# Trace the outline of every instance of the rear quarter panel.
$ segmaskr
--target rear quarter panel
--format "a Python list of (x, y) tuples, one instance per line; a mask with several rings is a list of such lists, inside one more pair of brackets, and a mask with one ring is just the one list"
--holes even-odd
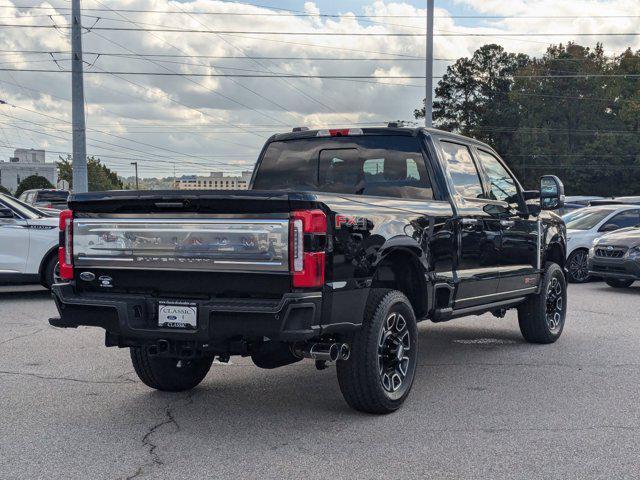
[(448, 202), (328, 194), (317, 193), (314, 198), (327, 210), (329, 234), (331, 239), (328, 251), (325, 294), (333, 306), (332, 323), (359, 323), (373, 278), (380, 263), (389, 255), (400, 250), (415, 256), (421, 266), (422, 272), (430, 282), (451, 280), (454, 258), (454, 237), (451, 224), (453, 213)]

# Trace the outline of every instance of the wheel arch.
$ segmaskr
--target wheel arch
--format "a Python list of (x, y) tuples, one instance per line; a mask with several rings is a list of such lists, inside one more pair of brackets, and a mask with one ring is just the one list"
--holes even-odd
[(544, 261), (549, 261), (557, 264), (564, 270), (566, 266), (567, 255), (566, 254), (566, 247), (559, 242), (552, 242), (546, 246), (545, 250)]
[(38, 274), (41, 282), (45, 282), (45, 278), (44, 278), (46, 267), (51, 258), (57, 256), (58, 252), (58, 245), (55, 245), (48, 250), (41, 260), (40, 265), (38, 270)]
[(425, 275), (426, 269), (422, 259), (422, 250), (417, 244), (394, 242), (394, 245), (382, 250), (379, 260), (376, 264), (372, 280), (371, 288), (390, 288), (401, 291), (411, 303), (417, 319), (425, 317), (428, 312), (428, 306), (427, 281)]

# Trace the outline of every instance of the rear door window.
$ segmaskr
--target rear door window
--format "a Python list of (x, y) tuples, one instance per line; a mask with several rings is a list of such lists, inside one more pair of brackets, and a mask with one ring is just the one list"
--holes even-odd
[(640, 225), (640, 210), (627, 210), (616, 215), (607, 221), (606, 224), (614, 224), (620, 228), (634, 227)]
[(483, 198), (483, 190), (479, 174), (472, 157), (468, 146), (446, 141), (440, 141), (444, 155), (444, 159), (448, 166), (452, 182), (458, 194), (465, 198)]

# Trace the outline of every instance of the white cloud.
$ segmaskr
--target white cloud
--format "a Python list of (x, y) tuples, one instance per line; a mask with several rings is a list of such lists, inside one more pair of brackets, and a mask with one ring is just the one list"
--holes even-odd
[[(355, 36), (268, 36), (245, 34), (229, 35), (152, 32), (91, 31), (83, 36), (85, 52), (119, 53), (123, 56), (99, 56), (86, 53), (85, 91), (87, 101), (88, 151), (102, 156), (108, 164), (128, 174), (130, 157), (139, 157), (143, 174), (168, 175), (174, 171), (167, 159), (176, 159), (178, 173), (205, 172), (214, 167), (236, 170), (253, 163), (265, 138), (298, 125), (321, 126), (409, 119), (424, 95), (419, 80), (386, 80), (358, 82), (323, 79), (292, 79), (137, 76), (118, 77), (92, 73), (102, 71), (132, 71), (194, 73), (274, 73), (373, 76), (424, 75), (424, 64), (420, 61), (346, 61), (350, 58), (391, 57), (385, 53), (415, 56), (424, 55), (424, 37)], [(102, 26), (133, 28), (163, 25), (178, 29), (353, 33), (424, 32), (424, 10), (402, 2), (374, 1), (364, 9), (368, 15), (406, 15), (402, 18), (377, 18), (367, 22), (347, 12), (339, 18), (316, 16), (322, 12), (315, 2), (305, 2), (304, 9), (312, 17), (271, 15), (280, 11), (233, 2), (202, 0), (179, 2), (164, 0), (109, 0), (109, 8), (156, 10), (152, 13), (85, 12), (84, 24)], [(452, 59), (471, 54), (480, 45), (491, 42), (503, 44), (507, 50), (540, 55), (549, 42), (568, 41), (569, 37), (499, 37), (499, 33), (530, 32), (620, 32), (637, 30), (635, 19), (622, 18), (594, 19), (590, 15), (640, 15), (640, 3), (635, 0), (526, 1), (486, 0), (454, 0), (484, 15), (554, 16), (583, 15), (580, 19), (493, 19), (470, 26), (470, 22), (451, 17), (447, 9), (437, 8), (436, 32), (489, 33), (497, 37), (436, 37), (435, 57)], [(0, 105), (0, 144), (18, 147), (42, 147), (61, 152), (70, 151), (70, 78), (69, 74), (0, 72), (0, 100), (64, 120), (60, 121), (25, 110)], [(24, 50), (69, 51), (68, 30), (5, 28), (0, 30), (0, 43), (7, 52), (0, 53), (0, 68), (58, 69), (50, 54), (16, 54)], [(49, 20), (46, 11), (2, 8), (2, 17), (13, 15), (21, 19), (1, 21), (5, 23), (69, 25), (69, 10), (60, 10)], [(601, 40), (610, 54), (630, 46), (640, 48), (639, 37), (585, 37), (576, 39), (590, 46)], [(333, 57), (337, 61), (206, 58), (202, 56)], [(244, 16), (166, 14), (167, 10), (230, 12), (262, 15)], [(70, 68), (70, 54), (53, 54), (62, 69)], [(131, 51), (166, 56), (143, 59), (130, 55)], [(447, 62), (436, 62), (435, 75), (442, 75)], [(0, 147), (1, 157), (9, 157), (13, 148)], [(185, 153), (179, 157), (166, 150)], [(84, 6), (102, 6), (89, 1)], [(163, 161), (154, 165), (153, 157)], [(184, 58), (165, 55), (190, 55)], [(7, 118), (3, 113), (22, 119)]]

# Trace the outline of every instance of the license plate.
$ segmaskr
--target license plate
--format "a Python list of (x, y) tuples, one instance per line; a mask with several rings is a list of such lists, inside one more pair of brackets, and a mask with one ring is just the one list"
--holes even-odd
[(158, 325), (161, 327), (187, 329), (197, 329), (197, 305), (192, 303), (169, 303), (159, 302), (158, 307)]

